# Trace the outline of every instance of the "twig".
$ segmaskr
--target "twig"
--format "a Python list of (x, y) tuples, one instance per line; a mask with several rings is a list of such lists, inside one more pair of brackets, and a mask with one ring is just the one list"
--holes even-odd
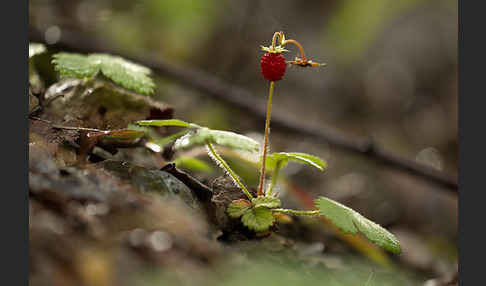
[[(154, 57), (137, 58), (121, 53), (109, 48), (105, 43), (79, 33), (63, 29), (62, 39), (54, 45), (56, 48), (86, 53), (101, 52), (116, 54), (149, 67), (158, 74), (163, 75), (221, 101), (239, 108), (246, 112), (253, 114), (255, 118), (262, 120), (265, 118), (265, 103), (247, 90), (230, 85), (203, 71), (192, 68), (173, 65)], [(289, 119), (277, 111), (273, 116), (273, 123), (274, 129), (310, 138), (318, 143), (327, 143), (340, 149), (364, 156), (379, 162), (385, 165), (414, 175), (443, 187), (443, 189), (457, 194), (458, 187), (457, 176), (452, 176), (428, 166), (392, 153), (375, 143), (372, 139), (350, 135), (328, 126), (311, 127)], [(29, 40), (40, 42), (45, 42), (42, 32), (30, 26)]]
[(39, 121), (45, 123), (49, 125), (53, 128), (58, 129), (72, 130), (81, 131), (102, 132), (110, 132), (108, 131), (92, 128), (78, 127), (69, 126), (65, 126), (56, 124), (53, 124), (51, 121), (43, 119), (38, 117), (30, 116), (29, 118), (33, 120)]

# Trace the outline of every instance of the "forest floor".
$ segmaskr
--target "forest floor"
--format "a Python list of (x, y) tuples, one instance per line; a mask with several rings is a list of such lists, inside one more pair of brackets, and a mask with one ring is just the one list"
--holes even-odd
[[(226, 207), (232, 200), (243, 198), (242, 194), (225, 175), (215, 178), (199, 174), (196, 178), (171, 163), (170, 145), (162, 152), (154, 152), (147, 148), (143, 138), (127, 138), (103, 136), (96, 130), (115, 130), (124, 128), (138, 119), (170, 119), (174, 111), (168, 104), (151, 100), (142, 96), (119, 96), (102, 87), (87, 95), (69, 91), (52, 101), (48, 107), (38, 108), (37, 97), (30, 95), (32, 115), (29, 130), (29, 213), (31, 285), (220, 285), (424, 285), (431, 273), (406, 263), (401, 259), (372, 248), (366, 256), (352, 248), (318, 220), (288, 217), (263, 235), (256, 235), (242, 226), (240, 221), (231, 219), (225, 214)], [(429, 281), (427, 285), (455, 285), (453, 276)], [(171, 133), (166, 127), (157, 131), (162, 136)]]

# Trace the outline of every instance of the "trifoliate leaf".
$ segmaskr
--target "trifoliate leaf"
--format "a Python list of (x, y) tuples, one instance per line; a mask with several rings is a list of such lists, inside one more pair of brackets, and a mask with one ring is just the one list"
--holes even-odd
[(230, 217), (234, 218), (238, 218), (245, 214), (251, 207), (251, 203), (247, 200), (243, 199), (238, 199), (240, 200), (235, 200), (230, 203), (227, 209), (227, 212)]
[(297, 162), (306, 164), (314, 167), (322, 171), (327, 167), (326, 162), (316, 156), (304, 153), (299, 153), (295, 152), (291, 153), (283, 152), (273, 153), (267, 156), (267, 161), (266, 166), (272, 169), (276, 167), (277, 163), (281, 163), (281, 167), (285, 166), (288, 162), (288, 160), (292, 160)]
[(269, 208), (261, 207), (257, 208), (252, 208), (246, 211), (241, 219), (243, 224), (251, 230), (258, 232), (262, 232), (267, 230), (272, 224), (273, 226), (274, 218), (272, 212)]
[(29, 58), (30, 58), (38, 54), (44, 53), (46, 51), (46, 47), (42, 44), (38, 43), (29, 43)]
[(55, 64), (55, 70), (60, 72), (61, 77), (66, 77), (87, 78), (92, 76), (99, 72), (119, 85), (125, 88), (130, 89), (143, 94), (152, 94), (155, 84), (149, 76), (151, 72), (150, 69), (119, 57), (106, 54), (96, 54), (84, 55), (72, 53), (59, 53), (54, 55), (53, 63)]
[(270, 208), (270, 209), (274, 208), (278, 208), (281, 207), (281, 202), (278, 198), (270, 196), (258, 196), (257, 198), (253, 199), (253, 201), (252, 202), (255, 208), (262, 207)]
[(401, 249), (398, 241), (394, 235), (379, 225), (366, 218), (357, 212), (333, 200), (323, 197), (319, 197), (315, 202), (317, 207), (322, 215), (323, 215), (345, 233), (355, 234), (359, 231), (367, 238), (379, 246), (393, 253), (400, 253)]
[(154, 126), (158, 127), (165, 126), (173, 126), (180, 127), (193, 128), (197, 126), (194, 124), (188, 123), (181, 120), (175, 119), (170, 119), (168, 120), (146, 120), (138, 121), (137, 124), (143, 126)]
[(248, 151), (254, 152), (258, 152), (259, 148), (259, 144), (254, 140), (248, 137), (235, 133), (227, 131), (213, 130), (203, 127), (187, 134), (176, 141), (174, 145), (174, 149), (184, 149), (199, 145), (205, 145), (209, 142), (217, 145)]

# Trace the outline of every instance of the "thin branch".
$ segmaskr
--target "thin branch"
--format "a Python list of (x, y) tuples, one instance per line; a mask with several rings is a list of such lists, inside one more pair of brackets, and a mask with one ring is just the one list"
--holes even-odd
[[(149, 57), (138, 58), (120, 53), (114, 49), (107, 48), (107, 44), (80, 33), (75, 33), (63, 28), (61, 40), (54, 45), (55, 48), (85, 53), (102, 52), (116, 54), (149, 67), (156, 73), (169, 78), (201, 92), (206, 95), (236, 107), (248, 113), (254, 114), (254, 119), (265, 120), (265, 102), (255, 96), (247, 90), (233, 86), (203, 71), (194, 68), (184, 67), (180, 65), (174, 65), (162, 60), (158, 57)], [(453, 176), (407, 158), (397, 155), (375, 143), (371, 138), (352, 136), (328, 126), (311, 127), (289, 119), (281, 113), (275, 112), (273, 116), (273, 123), (274, 129), (309, 138), (318, 143), (326, 143), (340, 149), (370, 158), (386, 166), (409, 173), (440, 186), (445, 190), (456, 193), (458, 188), (457, 176)], [(30, 26), (29, 40), (39, 42), (46, 42), (42, 32)]]
[(52, 128), (57, 129), (58, 129), (81, 131), (100, 132), (106, 133), (110, 131), (107, 131), (93, 128), (77, 127), (71, 126), (67, 126), (55, 124), (54, 125), (51, 121), (43, 119), (38, 117), (30, 116), (29, 118), (33, 120), (39, 121), (47, 124), (51, 126)]

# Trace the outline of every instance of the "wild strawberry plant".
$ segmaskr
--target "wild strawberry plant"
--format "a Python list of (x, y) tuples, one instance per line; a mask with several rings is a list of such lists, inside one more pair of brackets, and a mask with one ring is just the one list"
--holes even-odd
[[(274, 92), (275, 83), (284, 77), (287, 64), (294, 65), (305, 68), (310, 67), (318, 67), (326, 65), (307, 59), (302, 46), (298, 41), (291, 39), (286, 40), (283, 32), (276, 32), (273, 36), (271, 45), (267, 47), (262, 46), (262, 50), (266, 52), (261, 59), (261, 72), (264, 78), (270, 82), (265, 124), (263, 148), (260, 148), (259, 143), (248, 137), (228, 131), (216, 130), (175, 119), (167, 120), (148, 120), (136, 122), (141, 126), (178, 126), (186, 129), (162, 140), (166, 143), (175, 140), (173, 148), (177, 150), (189, 148), (204, 144), (211, 159), (231, 177), (237, 187), (245, 194), (246, 198), (233, 201), (227, 208), (227, 212), (230, 217), (241, 220), (242, 224), (256, 232), (266, 232), (275, 222), (275, 217), (279, 214), (285, 214), (311, 216), (323, 216), (334, 224), (345, 233), (354, 234), (360, 233), (381, 247), (394, 253), (399, 253), (401, 249), (398, 241), (390, 232), (351, 209), (328, 198), (320, 197), (315, 201), (315, 210), (295, 210), (283, 208), (280, 200), (273, 190), (275, 186), (281, 169), (290, 161), (294, 161), (312, 166), (322, 171), (327, 167), (325, 161), (315, 156), (303, 153), (289, 152), (282, 152), (267, 154), (269, 150), (269, 136), (272, 100)], [(90, 81), (101, 75), (124, 88), (147, 94), (152, 93), (155, 85), (150, 77), (150, 69), (121, 58), (105, 54), (96, 54), (86, 55), (66, 53), (58, 53), (53, 56), (55, 68), (63, 78), (77, 78)], [(215, 146), (222, 146), (252, 152), (261, 152), (261, 158), (260, 177), (256, 196), (253, 196), (244, 183), (217, 151)], [(141, 136), (146, 132), (132, 132), (135, 130), (119, 130), (105, 134), (119, 139), (127, 137), (132, 138), (135, 134), (137, 138)], [(286, 61), (282, 53), (289, 51), (284, 48), (290, 44), (296, 45), (299, 50), (300, 56), (291, 61)], [(34, 44), (29, 44), (29, 59), (45, 51), (45, 46)], [(273, 170), (270, 184), (266, 188), (264, 185), (267, 167)]]
[[(303, 67), (318, 67), (326, 65), (308, 59), (305, 55), (303, 47), (298, 41), (291, 39), (285, 39), (284, 32), (276, 32), (269, 47), (261, 46), (262, 50), (266, 52), (261, 59), (261, 72), (264, 78), (270, 82), (263, 146), (261, 150), (261, 162), (259, 183), (256, 196), (253, 196), (244, 183), (217, 151), (215, 145), (223, 146), (253, 152), (260, 151), (259, 144), (252, 139), (232, 132), (216, 130), (179, 120), (149, 120), (136, 122), (140, 126), (176, 126), (188, 129), (171, 138), (175, 140), (174, 149), (182, 149), (200, 145), (206, 146), (209, 155), (232, 179), (237, 187), (246, 195), (246, 199), (235, 200), (227, 207), (227, 212), (230, 217), (241, 220), (242, 224), (256, 232), (266, 232), (275, 222), (275, 216), (280, 213), (293, 215), (316, 216), (323, 216), (330, 221), (345, 233), (350, 234), (360, 233), (379, 246), (393, 253), (400, 253), (401, 249), (398, 241), (392, 233), (353, 210), (337, 202), (325, 197), (320, 197), (314, 201), (316, 210), (295, 210), (282, 208), (281, 201), (273, 191), (280, 171), (290, 160), (309, 165), (321, 170), (326, 169), (326, 163), (318, 157), (303, 153), (282, 152), (269, 154), (269, 136), (272, 100), (274, 92), (275, 83), (284, 77), (287, 64)], [(291, 43), (299, 49), (300, 56), (291, 61), (286, 61), (282, 53), (289, 51), (284, 48)], [(264, 186), (266, 167), (273, 170), (271, 182), (267, 187)]]

